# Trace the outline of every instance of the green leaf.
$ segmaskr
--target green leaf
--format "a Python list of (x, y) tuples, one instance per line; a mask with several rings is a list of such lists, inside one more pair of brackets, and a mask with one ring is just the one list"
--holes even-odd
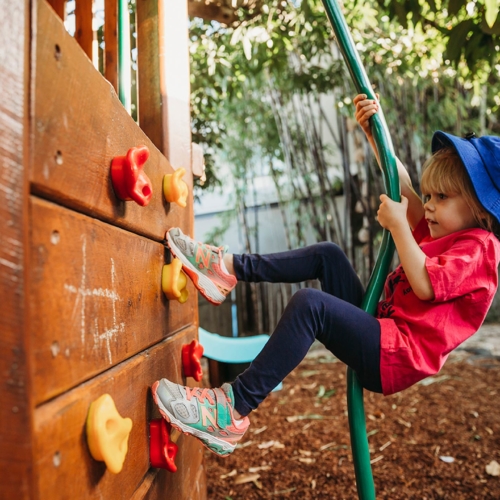
[(488, 26), (492, 28), (498, 16), (499, 12), (500, 4), (500, 0), (485, 0), (485, 20)]
[(394, 9), (395, 7), (395, 13), (397, 18), (401, 25), (406, 29), (408, 25), (407, 20), (407, 12), (405, 6), (399, 3), (400, 2), (395, 2)]
[(465, 20), (458, 24), (451, 30), (448, 42), (446, 49), (446, 58), (447, 58), (456, 64), (460, 59), (461, 54), (466, 42), (468, 34), (474, 26), (474, 22), (471, 20)]
[(331, 390), (326, 391), (324, 395), (323, 394), (323, 398), (328, 398), (332, 396), (336, 393), (336, 391), (335, 389), (331, 389)]
[(497, 19), (495, 23), (490, 28), (486, 22), (485, 17), (481, 22), (480, 27), (483, 32), (490, 35), (500, 35), (500, 17), (497, 17)]
[(435, 13), (437, 12), (437, 8), (435, 0), (428, 0), (429, 8), (430, 6), (431, 11)]
[(462, 7), (466, 4), (466, 0), (450, 0), (448, 6), (448, 14), (451, 16), (456, 16)]

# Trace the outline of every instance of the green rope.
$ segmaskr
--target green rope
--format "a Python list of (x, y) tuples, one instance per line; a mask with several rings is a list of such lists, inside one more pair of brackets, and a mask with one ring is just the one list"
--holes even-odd
[[(371, 468), (363, 399), (363, 389), (355, 373), (349, 368), (347, 372), (347, 397), (350, 432), (358, 495), (361, 500), (372, 500), (376, 498), (372, 472)], [(335, 0), (322, 0), (337, 39), (338, 44), (358, 93), (366, 94), (369, 99), (376, 99), (373, 91), (356, 49), (343, 15)], [(391, 199), (400, 201), (400, 189), (395, 156), (392, 143), (382, 110), (380, 109), (371, 119), (371, 127), (379, 155), (382, 169), (385, 189)], [(384, 230), (381, 248), (361, 306), (363, 310), (374, 315), (379, 301), (394, 253), (394, 243), (388, 231)]]

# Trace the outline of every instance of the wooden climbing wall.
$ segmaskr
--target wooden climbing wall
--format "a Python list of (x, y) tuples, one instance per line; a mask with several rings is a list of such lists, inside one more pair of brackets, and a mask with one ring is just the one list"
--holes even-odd
[[(159, 416), (151, 400), (150, 385), (161, 376), (185, 382), (181, 362), (181, 346), (197, 337), (197, 305), (195, 289), (189, 282), (190, 299), (184, 304), (166, 299), (161, 289), (161, 270), (170, 257), (163, 244), (166, 229), (177, 225), (190, 235), (193, 231), (193, 213), (186, 0), (137, 0), (137, 20), (139, 79), (139, 125), (129, 116), (115, 94), (116, 81), (110, 83), (99, 74), (76, 39), (68, 35), (60, 18), (62, 1), (26, 0), (11, 2), (0, 0), (0, 75), (0, 202), (0, 401), (0, 499), (206, 499), (203, 448), (192, 438), (173, 435), (179, 448), (176, 474), (149, 467), (148, 422)], [(123, 472), (114, 475), (90, 456), (84, 427), (90, 403), (106, 392), (112, 396), (120, 414), (133, 420)], [(147, 145), (151, 154), (143, 169), (153, 185), (153, 198), (146, 207), (116, 199), (110, 179), (111, 160), (138, 145)], [(186, 209), (163, 200), (162, 177), (181, 167), (186, 169), (185, 179), (190, 191)], [(81, 9), (93, 2), (77, 0)]]

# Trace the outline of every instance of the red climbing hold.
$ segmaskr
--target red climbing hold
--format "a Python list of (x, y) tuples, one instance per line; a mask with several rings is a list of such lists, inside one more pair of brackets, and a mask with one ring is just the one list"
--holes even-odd
[(122, 200), (127, 201), (133, 200), (141, 206), (145, 206), (150, 202), (153, 193), (151, 181), (143, 170), (145, 163), (150, 155), (147, 146), (131, 147), (125, 156), (116, 157), (112, 160), (111, 169), (111, 179), (116, 196)]
[(165, 469), (173, 473), (177, 471), (177, 467), (175, 463), (175, 458), (178, 451), (178, 446), (174, 443), (170, 441), (170, 432), (171, 426), (163, 419), (155, 419), (150, 421), (150, 462), (152, 467)]
[(184, 372), (185, 377), (193, 377), (197, 382), (201, 381), (203, 374), (201, 363), (201, 358), (203, 354), (203, 347), (195, 338), (190, 344), (182, 345), (182, 361)]

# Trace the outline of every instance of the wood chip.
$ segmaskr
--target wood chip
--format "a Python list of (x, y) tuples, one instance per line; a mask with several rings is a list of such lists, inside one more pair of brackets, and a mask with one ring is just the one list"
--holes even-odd
[(384, 450), (392, 444), (392, 441), (388, 441), (379, 448), (379, 451), (383, 451)]
[(278, 448), (285, 448), (285, 446), (281, 443), (279, 441), (275, 441), (274, 440), (270, 441), (264, 442), (258, 445), (258, 448), (261, 449)]
[(256, 435), (257, 435), (263, 432), (269, 428), (266, 426), (264, 426), (258, 429), (254, 429), (256, 430), (251, 429), (251, 432)]
[(319, 448), (319, 451), (323, 451), (331, 447), (336, 445), (336, 442), (330, 442), (332, 443), (328, 443), (324, 445)]
[(234, 483), (235, 485), (249, 483), (249, 482), (253, 482), (260, 478), (260, 474), (256, 473), (252, 473), (250, 474), (242, 474), (235, 478)]
[(238, 443), (236, 447), (237, 449), (241, 449), (249, 446), (255, 443), (251, 440), (243, 443)]
[(237, 470), (235, 469), (232, 470), (232, 471), (226, 474), (221, 475), (220, 478), (221, 479), (226, 479), (226, 478), (235, 476), (237, 474)]
[(400, 418), (397, 418), (396, 421), (400, 424), (408, 428), (411, 428), (411, 423), (404, 420)]
[(265, 466), (253, 467), (252, 467), (248, 469), (249, 473), (255, 473), (261, 471), (266, 471), (271, 469), (271, 467), (266, 465)]
[(292, 423), (302, 420), (310, 419), (317, 420), (329, 419), (333, 419), (336, 417), (325, 417), (321, 415), (313, 414), (309, 415), (302, 415), (292, 416), (286, 417), (286, 421)]
[(493, 460), (485, 467), (486, 473), (491, 476), (500, 476), (500, 464), (495, 460)]

